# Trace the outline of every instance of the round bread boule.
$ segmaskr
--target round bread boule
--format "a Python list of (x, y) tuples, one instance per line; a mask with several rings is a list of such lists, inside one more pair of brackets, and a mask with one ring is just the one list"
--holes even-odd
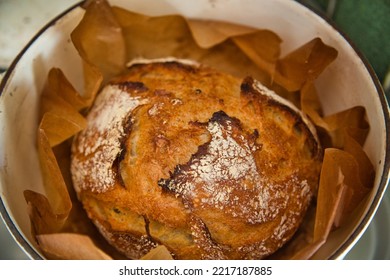
[(242, 80), (192, 61), (169, 59), (133, 61), (124, 75), (113, 80), (103, 88), (87, 116), (87, 127), (75, 137), (72, 148), (71, 172), (75, 189), (88, 215), (103, 235), (112, 245), (129, 258), (138, 259), (159, 244), (165, 245), (175, 259), (261, 259), (267, 257), (285, 244), (293, 235), (301, 223), (312, 197), (316, 193), (321, 165), (322, 153), (314, 128), (298, 109), (250, 77)]

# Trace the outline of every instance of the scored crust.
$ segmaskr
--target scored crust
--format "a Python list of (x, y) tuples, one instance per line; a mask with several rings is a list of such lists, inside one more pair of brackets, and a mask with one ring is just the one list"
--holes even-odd
[(167, 59), (155, 61), (140, 60), (132, 63), (125, 74), (113, 80), (101, 91), (87, 117), (87, 128), (76, 136), (72, 148), (71, 172), (75, 189), (89, 216), (110, 243), (129, 258), (139, 258), (155, 246), (163, 243), (176, 259), (261, 259), (271, 254), (286, 243), (296, 231), (317, 188), (321, 163), (322, 152), (312, 125), (298, 109), (250, 77), (242, 80), (194, 62)]

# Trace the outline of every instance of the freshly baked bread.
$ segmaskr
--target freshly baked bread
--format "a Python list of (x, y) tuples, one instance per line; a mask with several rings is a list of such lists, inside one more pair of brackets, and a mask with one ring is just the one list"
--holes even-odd
[(290, 239), (299, 226), (317, 187), (321, 163), (322, 152), (313, 127), (298, 109), (250, 77), (241, 80), (192, 61), (166, 59), (133, 61), (125, 74), (106, 85), (96, 99), (87, 117), (88, 127), (76, 136), (73, 144), (71, 170), (75, 189), (89, 216), (110, 243), (129, 258), (137, 259), (159, 244), (164, 244), (176, 259), (261, 259), (273, 253)]

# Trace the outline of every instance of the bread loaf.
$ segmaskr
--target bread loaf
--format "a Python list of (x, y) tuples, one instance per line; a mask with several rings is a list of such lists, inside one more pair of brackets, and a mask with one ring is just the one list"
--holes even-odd
[(261, 259), (267, 257), (285, 244), (293, 235), (301, 223), (310, 202), (317, 189), (321, 164), (322, 151), (313, 127), (304, 115), (295, 107), (250, 77), (242, 80), (193, 61), (169, 59), (133, 61), (124, 75), (113, 80), (102, 89), (87, 117), (87, 127), (75, 137), (72, 149), (71, 173), (75, 189), (88, 215), (106, 239), (128, 258), (137, 259), (159, 244), (165, 245), (175, 259)]

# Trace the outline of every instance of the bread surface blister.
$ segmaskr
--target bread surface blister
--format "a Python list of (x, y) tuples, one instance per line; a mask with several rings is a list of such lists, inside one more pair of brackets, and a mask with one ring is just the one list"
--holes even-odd
[(125, 74), (111, 81), (99, 94), (87, 117), (87, 127), (75, 138), (72, 148), (71, 172), (75, 188), (86, 211), (106, 239), (128, 258), (137, 259), (159, 244), (165, 245), (175, 259), (262, 259), (273, 253), (290, 240), (302, 221), (312, 198), (316, 194), (321, 164), (322, 152), (314, 128), (300, 111), (252, 78), (239, 79), (195, 62), (171, 59), (133, 61)]

